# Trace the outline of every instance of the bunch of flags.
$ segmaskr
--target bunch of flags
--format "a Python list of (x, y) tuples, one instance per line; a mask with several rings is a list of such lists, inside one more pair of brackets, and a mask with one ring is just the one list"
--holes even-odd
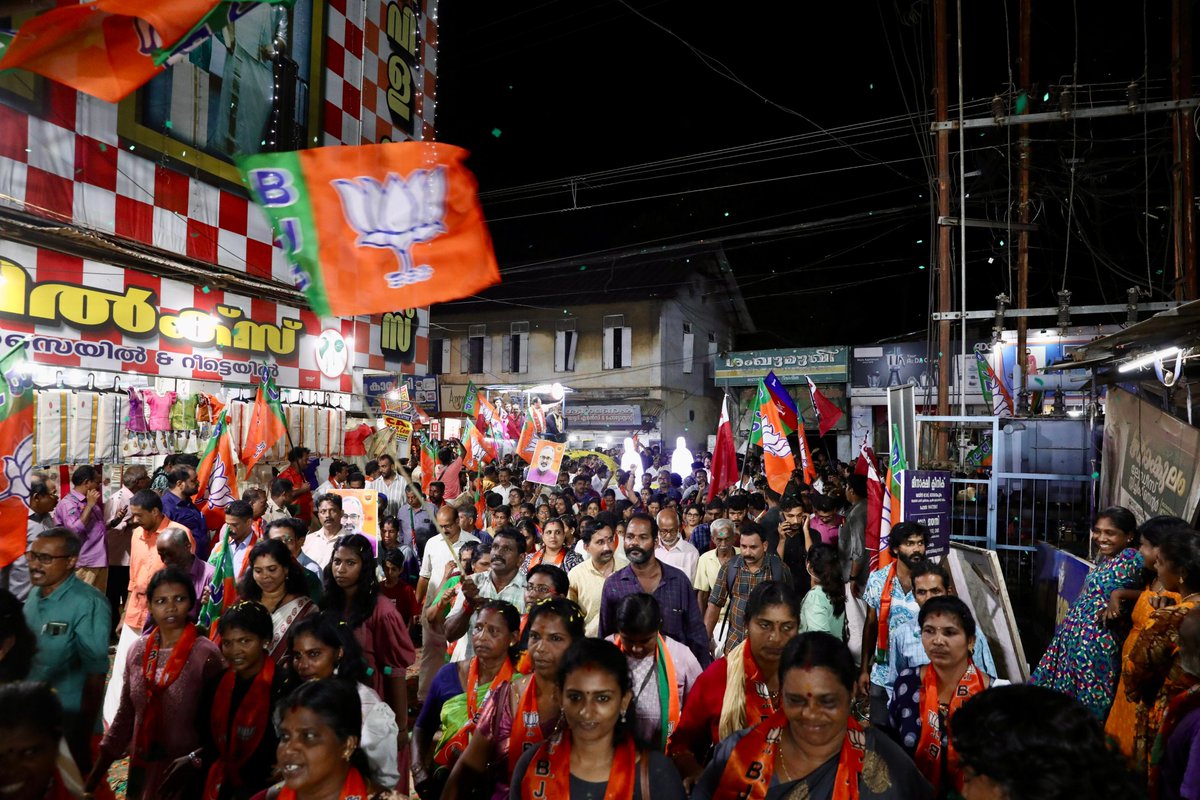
[(981, 351), (975, 350), (975, 355), (981, 390), (985, 401), (991, 408), (994, 416), (1012, 416), (1014, 409), (1012, 397), (1006, 385), (1000, 380), (995, 371)]
[[(865, 535), (865, 546), (869, 556), (869, 568), (873, 570), (881, 566), (881, 531), (885, 510), (885, 490), (877, 470), (874, 452), (863, 440), (854, 472), (867, 477), (867, 511)], [(890, 533), (890, 506), (888, 506), (889, 528)], [(890, 553), (884, 563), (890, 563)]]

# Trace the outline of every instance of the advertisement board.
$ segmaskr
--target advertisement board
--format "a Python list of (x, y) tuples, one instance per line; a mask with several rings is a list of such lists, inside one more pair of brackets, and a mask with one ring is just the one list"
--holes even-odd
[(640, 427), (642, 423), (641, 406), (629, 404), (614, 404), (612, 405), (567, 405), (565, 412), (567, 422), (573, 428), (618, 427)]
[(806, 377), (810, 377), (817, 383), (832, 383), (845, 382), (848, 378), (848, 368), (850, 348), (846, 346), (826, 346), (769, 350), (741, 351), (714, 356), (714, 378), (717, 386), (754, 386), (771, 371), (784, 383), (804, 383)]
[(950, 544), (952, 503), (951, 472), (919, 470), (905, 470), (902, 474), (903, 481), (902, 494), (902, 518), (907, 521), (918, 522), (929, 528), (930, 536), (926, 552), (928, 558), (939, 558), (947, 552)]
[(1194, 519), (1200, 497), (1200, 482), (1196, 479), (1200, 466), (1200, 431), (1124, 390), (1117, 388), (1109, 391), (1105, 408), (1103, 473), (1101, 481), (1105, 491), (1102, 505), (1118, 505), (1129, 508), (1140, 521), (1158, 515), (1177, 516), (1190, 522)]
[[(925, 339), (879, 345), (853, 347), (850, 363), (850, 381), (853, 400), (856, 405), (885, 405), (888, 388), (909, 384), (913, 385), (916, 405), (927, 405), (935, 401), (938, 384), (938, 355)], [(965, 360), (956, 352), (951, 361), (957, 372), (965, 377), (968, 403), (979, 403), (983, 401), (973, 348)], [(957, 379), (951, 385), (951, 401), (957, 402)]]

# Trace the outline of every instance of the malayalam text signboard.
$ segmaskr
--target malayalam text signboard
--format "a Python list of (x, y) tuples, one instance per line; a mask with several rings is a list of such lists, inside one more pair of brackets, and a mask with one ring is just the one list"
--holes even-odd
[(1172, 515), (1192, 522), (1200, 499), (1200, 482), (1195, 479), (1200, 466), (1200, 431), (1122, 389), (1110, 389), (1106, 405), (1102, 486), (1107, 488), (1105, 504), (1114, 504), (1129, 508), (1140, 521), (1159, 515)]
[(741, 351), (715, 356), (714, 374), (716, 386), (754, 386), (771, 371), (784, 383), (804, 383), (804, 377), (810, 377), (817, 383), (835, 383), (847, 381), (849, 376), (848, 368), (850, 348), (846, 346), (825, 346), (769, 350)]
[(931, 531), (926, 553), (928, 558), (939, 558), (948, 551), (951, 531), (952, 496), (951, 473), (942, 471), (906, 470), (903, 473), (902, 518), (906, 521), (922, 523)]

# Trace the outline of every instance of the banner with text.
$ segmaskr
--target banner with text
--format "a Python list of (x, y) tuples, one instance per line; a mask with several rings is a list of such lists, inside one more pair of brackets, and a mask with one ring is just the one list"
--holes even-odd
[(805, 383), (805, 377), (811, 377), (817, 384), (844, 382), (848, 380), (848, 367), (850, 348), (846, 346), (828, 346), (822, 347), (798, 348), (733, 352), (715, 356), (715, 385), (720, 386), (754, 386), (772, 370), (782, 383)]
[(1196, 479), (1200, 466), (1200, 431), (1122, 389), (1110, 389), (1106, 402), (1102, 486), (1102, 505), (1119, 505), (1130, 509), (1140, 521), (1158, 515), (1173, 515), (1190, 522), (1194, 519), (1200, 497), (1200, 482)]
[(952, 494), (951, 473), (939, 471), (906, 470), (902, 473), (903, 487), (901, 511), (903, 520), (923, 524), (931, 531), (925, 555), (930, 558), (938, 558), (948, 552), (951, 532)]

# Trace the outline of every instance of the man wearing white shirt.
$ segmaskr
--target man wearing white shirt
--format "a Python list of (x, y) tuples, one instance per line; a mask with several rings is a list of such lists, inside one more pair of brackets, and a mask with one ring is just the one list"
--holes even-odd
[(500, 496), (506, 504), (509, 498), (509, 492), (515, 488), (521, 488), (512, 483), (512, 471), (509, 467), (503, 466), (498, 469), (499, 482), (488, 491), (492, 492)]
[(319, 502), (320, 498), (336, 489), (344, 488), (350, 471), (350, 465), (340, 460), (334, 460), (329, 464), (327, 480), (318, 486), (312, 493), (314, 503)]
[[(459, 564), (458, 552), (462, 545), (469, 542), (478, 542), (479, 538), (460, 529), (456, 508), (446, 505), (437, 511), (436, 518), (442, 533), (427, 541), (421, 564), (416, 592), (416, 599), (423, 609), (436, 597), (446, 577), (446, 569), (449, 564)], [(434, 630), (422, 612), (420, 620), (423, 634), (418, 691), (418, 700), (424, 702), (434, 677), (446, 660), (447, 642), (443, 632)]]
[(416, 552), (416, 530), (426, 526), (432, 526), (437, 510), (431, 502), (422, 504), (421, 499), (414, 487), (410, 485), (406, 492), (406, 504), (399, 512), (397, 516), (399, 531), (399, 544), (413, 548)]
[(384, 454), (377, 459), (380, 470), (380, 476), (367, 483), (366, 488), (386, 496), (388, 502), (384, 515), (398, 515), (405, 503), (408, 481), (396, 472), (394, 459), (390, 455)]
[(321, 527), (307, 536), (303, 545), (302, 552), (307, 555), (323, 569), (327, 566), (331, 559), (336, 541), (343, 535), (350, 532), (345, 529), (342, 523), (343, 515), (343, 504), (341, 495), (329, 494), (322, 498), (317, 507), (317, 516)]
[(690, 582), (694, 582), (697, 567), (700, 555), (698, 550), (681, 536), (681, 526), (678, 514), (670, 507), (659, 512), (656, 519), (659, 531), (659, 538), (654, 555), (661, 561), (682, 571)]

